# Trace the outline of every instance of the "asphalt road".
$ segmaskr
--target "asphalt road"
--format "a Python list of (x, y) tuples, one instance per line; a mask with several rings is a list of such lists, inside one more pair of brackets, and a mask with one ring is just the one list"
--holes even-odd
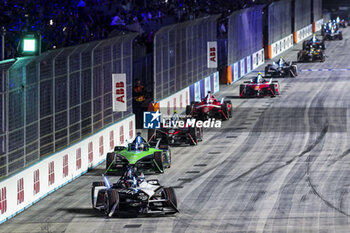
[[(336, 69), (331, 71), (308, 71), (300, 72), (298, 78), (279, 79), (282, 92), (277, 98), (238, 99), (238, 84), (221, 87), (220, 95), (231, 99), (235, 108), (233, 118), (223, 123), (222, 129), (205, 130), (204, 140), (199, 146), (173, 148), (173, 166), (157, 177), (163, 185), (177, 186), (176, 191), (180, 213), (167, 217), (107, 218), (91, 208), (90, 187), (92, 182), (101, 180), (104, 164), (45, 198), (19, 215), (0, 226), (0, 232), (239, 232), (349, 232), (350, 226), (350, 155), (349, 124), (347, 116), (350, 102), (350, 70), (341, 70), (350, 68), (349, 47), (350, 30), (344, 30), (344, 40), (328, 42), (326, 51), (327, 57), (325, 63), (312, 63), (298, 64), (298, 69)], [(286, 60), (295, 60), (301, 45), (297, 45), (283, 54)], [(247, 79), (257, 73), (252, 73)]]

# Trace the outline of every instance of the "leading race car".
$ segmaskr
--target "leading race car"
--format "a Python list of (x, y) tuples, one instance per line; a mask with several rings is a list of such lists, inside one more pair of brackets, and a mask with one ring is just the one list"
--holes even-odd
[(333, 40), (337, 39), (342, 40), (343, 38), (342, 32), (339, 30), (339, 26), (335, 21), (331, 21), (323, 25), (322, 30), (322, 32), (321, 32), (324, 39), (325, 40)]
[(326, 46), (324, 40), (321, 40), (316, 37), (316, 34), (313, 34), (313, 37), (309, 40), (305, 40), (303, 43), (302, 49), (305, 50), (309, 49), (311, 45), (312, 46), (315, 48), (319, 48), (323, 50), (327, 49), (326, 48)]
[(106, 176), (103, 177), (104, 181), (102, 182), (93, 182), (91, 190), (92, 208), (104, 211), (106, 216), (111, 217), (114, 215), (129, 214), (136, 216), (140, 214), (174, 214), (178, 212), (177, 205), (177, 200), (174, 189), (173, 187), (164, 187), (160, 185), (158, 180), (155, 179), (146, 181), (142, 173), (139, 177), (134, 167), (130, 165), (121, 178), (115, 183), (111, 184)]
[(230, 100), (224, 100), (224, 98), (220, 101), (217, 100), (211, 93), (212, 92), (208, 92), (208, 94), (205, 98), (200, 101), (202, 102), (195, 102), (191, 103), (191, 105), (186, 106), (186, 115), (188, 115), (196, 119), (204, 120), (212, 118), (218, 119), (227, 120), (232, 117), (232, 104)]
[(308, 50), (302, 50), (298, 53), (297, 57), (297, 61), (300, 62), (310, 62), (317, 61), (324, 62), (325, 60), (325, 55), (322, 49), (318, 48), (314, 48), (311, 44)]
[(274, 97), (279, 94), (279, 85), (278, 81), (272, 81), (272, 79), (270, 79), (270, 81), (265, 80), (261, 73), (259, 72), (257, 77), (256, 77), (249, 81), (245, 81), (243, 85), (242, 83), (240, 86), (239, 94), (240, 98), (249, 97), (260, 97), (267, 96)]
[(298, 75), (297, 70), (297, 65), (293, 64), (291, 63), (293, 62), (287, 62), (283, 59), (282, 55), (279, 60), (277, 62), (273, 62), (273, 64), (268, 64), (265, 68), (265, 77), (269, 76), (272, 77), (295, 77)]
[(169, 168), (171, 165), (171, 152), (168, 144), (166, 144), (166, 141), (158, 141), (157, 145), (153, 149), (144, 138), (142, 138), (140, 133), (138, 133), (135, 139), (132, 143), (129, 143), (127, 147), (117, 146), (113, 152), (107, 154), (106, 163), (106, 174), (110, 174), (122, 172), (126, 169), (127, 166), (132, 165), (142, 170), (147, 171), (152, 170), (159, 173), (163, 173), (165, 168)]

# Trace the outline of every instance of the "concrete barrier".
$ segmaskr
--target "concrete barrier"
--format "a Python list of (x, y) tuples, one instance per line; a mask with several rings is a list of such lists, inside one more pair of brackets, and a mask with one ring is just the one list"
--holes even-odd
[(282, 53), (287, 50), (293, 46), (293, 34), (291, 34), (286, 37), (267, 46), (266, 57), (269, 59), (271, 59)]
[(317, 21), (312, 23), (312, 26), (313, 32), (317, 32), (321, 30), (322, 28), (323, 23), (323, 19), (321, 19)]
[(113, 151), (115, 145), (126, 145), (126, 140), (130, 140), (134, 138), (135, 134), (135, 117), (133, 115), (108, 127), (76, 143), (37, 162), (21, 171), (16, 174), (12, 175), (0, 182), (0, 224), (11, 218), (37, 202), (49, 194), (77, 178), (88, 171), (88, 169), (97, 166), (105, 160), (107, 152)]
[(294, 34), (294, 43), (299, 43), (308, 37), (312, 35), (313, 31), (312, 30), (312, 24), (308, 25), (308, 26), (301, 29), (295, 32), (294, 32), (293, 36)]

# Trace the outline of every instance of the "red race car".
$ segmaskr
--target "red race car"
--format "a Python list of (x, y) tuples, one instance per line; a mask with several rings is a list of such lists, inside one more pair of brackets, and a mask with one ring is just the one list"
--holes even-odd
[(245, 81), (243, 85), (242, 83), (240, 86), (239, 94), (240, 98), (249, 97), (258, 97), (269, 96), (274, 97), (279, 94), (279, 85), (278, 81), (272, 81), (272, 79), (268, 81), (264, 79), (260, 72), (259, 72), (258, 76), (249, 81)]
[(192, 116), (193, 118), (197, 119), (204, 120), (212, 118), (218, 119), (227, 120), (232, 117), (232, 104), (230, 100), (226, 100), (222, 99), (221, 101), (218, 101), (209, 91), (208, 94), (201, 102), (192, 102), (190, 106), (189, 104), (186, 108), (186, 115)]

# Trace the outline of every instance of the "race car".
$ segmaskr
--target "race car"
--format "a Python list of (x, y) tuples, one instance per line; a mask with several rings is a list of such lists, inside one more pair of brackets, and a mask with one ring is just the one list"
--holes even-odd
[(337, 39), (342, 40), (343, 38), (342, 32), (339, 30), (339, 26), (336, 22), (332, 21), (334, 22), (329, 22), (323, 25), (321, 33), (323, 37), (324, 40), (333, 40)]
[(181, 145), (183, 144), (196, 145), (199, 143), (198, 142), (202, 141), (203, 135), (203, 128), (191, 127), (171, 127), (167, 128), (163, 127), (159, 129), (149, 129), (148, 132), (148, 142), (151, 146), (152, 145), (156, 144), (159, 139), (163, 141), (167, 141), (170, 145)]
[(317, 61), (324, 62), (325, 60), (325, 55), (322, 49), (318, 48), (314, 48), (311, 44), (308, 50), (302, 50), (298, 53), (297, 57), (297, 61), (300, 62), (308, 62)]
[(224, 100), (224, 98), (220, 101), (217, 100), (211, 93), (212, 92), (208, 92), (207, 96), (200, 101), (202, 102), (192, 102), (191, 105), (186, 106), (186, 115), (190, 116), (193, 118), (197, 119), (204, 120), (212, 118), (218, 119), (227, 120), (232, 117), (232, 104), (230, 100)]
[(298, 75), (297, 70), (297, 65), (293, 64), (292, 63), (292, 62), (285, 62), (282, 56), (277, 62), (273, 62), (273, 64), (268, 64), (265, 68), (265, 77), (269, 76), (272, 77), (295, 77)]
[(326, 48), (326, 44), (325, 46), (324, 40), (321, 40), (317, 38), (315, 34), (314, 34), (312, 38), (309, 40), (305, 40), (303, 43), (302, 49), (305, 50), (309, 49), (311, 45), (312, 46), (315, 48), (319, 48), (323, 50), (327, 49)]
[(136, 216), (140, 214), (174, 214), (178, 212), (177, 205), (177, 200), (174, 189), (173, 187), (164, 187), (160, 185), (158, 179), (148, 180), (147, 181), (142, 173), (138, 176), (133, 166), (129, 166), (121, 178), (117, 182), (111, 184), (106, 176), (103, 176), (103, 181), (92, 182), (91, 192), (92, 206), (93, 208), (104, 212), (107, 217), (111, 217), (114, 215), (119, 215), (126, 214)]
[(159, 173), (163, 173), (165, 168), (169, 168), (171, 165), (171, 152), (168, 144), (166, 144), (166, 141), (161, 142), (160, 139), (155, 147), (156, 148), (152, 148), (142, 136), (139, 132), (135, 139), (132, 143), (129, 143), (127, 147), (119, 146), (115, 147), (114, 152), (107, 153), (106, 164), (106, 174), (110, 174), (122, 172), (126, 169), (127, 166), (132, 165), (142, 170), (147, 171), (154, 171)]
[(270, 81), (265, 80), (261, 73), (259, 72), (257, 77), (256, 77), (249, 81), (245, 81), (244, 84), (240, 85), (239, 93), (239, 97), (241, 98), (248, 97), (262, 97), (267, 96), (274, 97), (279, 94), (279, 82), (277, 81), (272, 81), (272, 79), (268, 80)]

